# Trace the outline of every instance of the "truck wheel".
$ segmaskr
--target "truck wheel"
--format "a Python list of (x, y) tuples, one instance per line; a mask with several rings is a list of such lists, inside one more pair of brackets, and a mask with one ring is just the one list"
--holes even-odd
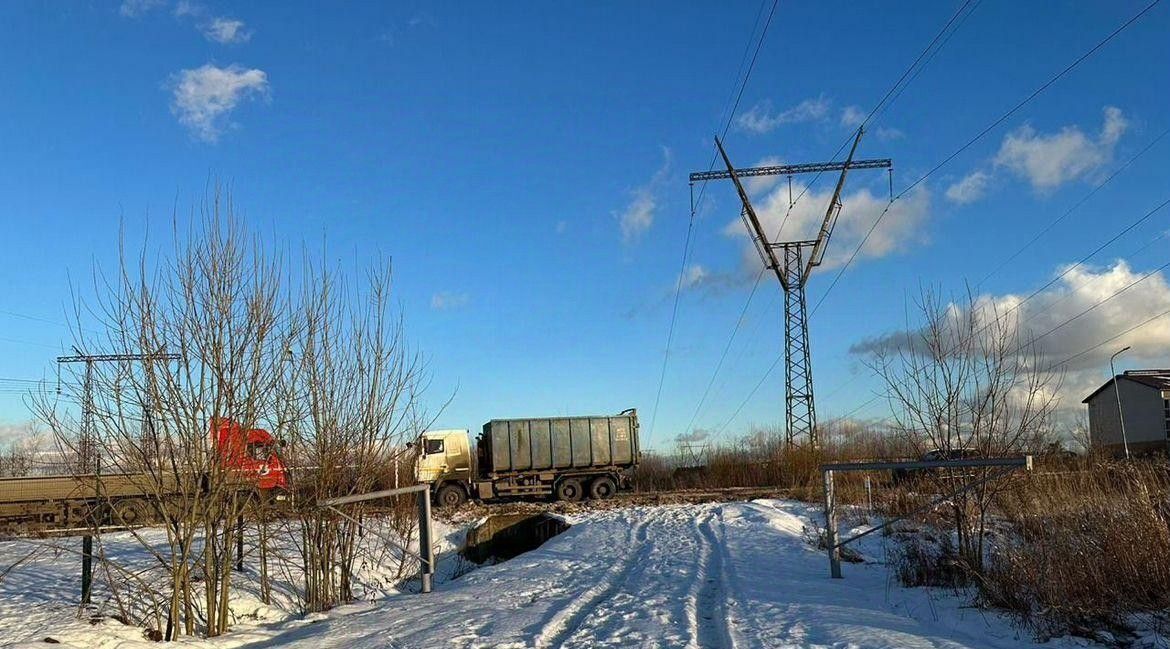
[(144, 499), (130, 498), (114, 502), (112, 522), (116, 525), (135, 526), (145, 525), (152, 522), (151, 509)]
[(575, 479), (565, 479), (558, 483), (555, 489), (555, 493), (558, 500), (569, 502), (577, 502), (583, 499), (584, 492), (582, 481)]
[(437, 493), (437, 498), (439, 506), (445, 508), (452, 508), (457, 507), (464, 503), (467, 498), (466, 494), (462, 488), (456, 485), (447, 484), (440, 488)]
[(616, 484), (612, 478), (608, 476), (602, 476), (593, 480), (590, 485), (590, 494), (593, 499), (600, 500), (608, 499), (614, 495), (616, 491)]

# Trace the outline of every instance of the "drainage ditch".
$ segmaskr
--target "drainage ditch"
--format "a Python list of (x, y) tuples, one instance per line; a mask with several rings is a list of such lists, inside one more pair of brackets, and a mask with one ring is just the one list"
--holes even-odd
[(570, 525), (560, 518), (544, 513), (536, 514), (506, 514), (492, 515), (469, 531), (461, 555), (470, 561), (480, 564), (490, 561), (498, 563), (535, 549), (551, 538), (556, 536), (568, 529)]

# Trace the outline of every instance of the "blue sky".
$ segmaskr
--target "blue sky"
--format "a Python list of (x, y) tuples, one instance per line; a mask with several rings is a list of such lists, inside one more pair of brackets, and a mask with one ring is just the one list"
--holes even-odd
[[(124, 2), (1, 4), (0, 192), (6, 207), (0, 263), (0, 378), (54, 377), (53, 357), (71, 341), (63, 324), (73, 287), (85, 290), (93, 267), (113, 265), (120, 223), (131, 240), (164, 231), (177, 204), (183, 214), (215, 178), (228, 184), (248, 223), (281, 247), (326, 243), (331, 259), (355, 268), (390, 255), (411, 340), (430, 359), (432, 407), (455, 395), (438, 425), (475, 428), (492, 417), (605, 412), (638, 406), (648, 437), (689, 214), (687, 172), (706, 169), (759, 3), (249, 4), (141, 0)], [(907, 325), (907, 302), (925, 285), (956, 293), (983, 277), (1170, 127), (1170, 7), (1160, 5), (897, 203), (813, 317), (812, 344), (820, 416), (882, 417), (884, 404), (868, 402), (878, 386), (850, 347)], [(725, 143), (735, 163), (825, 160), (961, 4), (954, 2), (781, 2)], [(1145, 6), (1140, 2), (1015, 3), (982, 1), (868, 132), (858, 156), (893, 158), (895, 191), (923, 174)], [(756, 274), (731, 185), (709, 185), (695, 228), (652, 445), (662, 446), (694, 429), (730, 436), (783, 418), (781, 372), (776, 372), (732, 422), (723, 425), (781, 351), (780, 306), (775, 279), (762, 282), (705, 406), (687, 429)], [(977, 291), (1005, 304), (1032, 292), (1169, 196), (1170, 136), (1154, 145)], [(1170, 209), (1155, 214), (1019, 310), (1041, 332), (1167, 262)], [(1170, 289), (1160, 271), (1045, 341), (1053, 358), (1078, 352), (1170, 306)], [(881, 172), (857, 172), (849, 177), (843, 214), (824, 268), (808, 284), (814, 304), (887, 201), (887, 177)], [(1153, 322), (1082, 358), (1064, 381), (1070, 399), (1106, 377), (1109, 349), (1133, 343), (1126, 367), (1168, 365), (1169, 318)], [(816, 222), (834, 179), (822, 178), (793, 211), (787, 233)], [(766, 222), (776, 223), (787, 205), (787, 184), (752, 187)], [(11, 430), (30, 417), (9, 380), (0, 390), (0, 421)]]

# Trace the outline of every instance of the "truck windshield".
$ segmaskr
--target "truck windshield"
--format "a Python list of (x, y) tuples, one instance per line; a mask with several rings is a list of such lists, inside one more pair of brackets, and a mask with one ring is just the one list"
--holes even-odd
[(442, 439), (425, 439), (424, 444), (423, 451), (425, 455), (443, 453), (444, 448)]
[(247, 450), (248, 454), (253, 460), (264, 461), (268, 459), (272, 453), (270, 445), (266, 443), (251, 443), (247, 445)]

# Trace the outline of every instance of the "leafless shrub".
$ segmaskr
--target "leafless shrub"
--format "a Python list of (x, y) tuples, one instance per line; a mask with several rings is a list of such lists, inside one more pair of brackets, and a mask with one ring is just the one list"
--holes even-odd
[[(969, 296), (964, 304), (946, 303), (927, 290), (917, 304), (922, 326), (863, 346), (869, 355), (868, 362), (883, 380), (888, 394), (895, 433), (919, 456), (928, 451), (970, 449), (985, 457), (996, 457), (1042, 447), (1048, 432), (1060, 376), (1043, 368), (1039, 356), (1027, 335), (1019, 331), (1018, 322), (988, 301)], [(958, 556), (975, 572), (982, 570), (988, 509), (1002, 483), (991, 479), (994, 469), (946, 469), (926, 473), (935, 493), (949, 493), (965, 483), (980, 483), (974, 489), (954, 495), (949, 502)]]
[(634, 477), (635, 489), (640, 492), (648, 492), (672, 490), (676, 488), (674, 480), (674, 468), (666, 457), (656, 453), (648, 452), (643, 452), (640, 462), (636, 469)]
[(936, 537), (924, 537), (919, 533), (893, 535), (896, 542), (887, 546), (887, 562), (902, 585), (908, 587), (933, 587), (956, 588), (968, 586), (971, 578), (971, 573), (966, 563), (957, 554), (948, 534)]
[[(308, 461), (294, 477), (301, 571), (284, 579), (302, 582), (305, 607), (316, 611), (353, 598), (352, 573), (358, 554), (354, 540), (362, 528), (315, 506), (317, 498), (366, 491), (394, 458), (393, 447), (413, 421), (421, 363), (406, 348), (400, 319), (390, 313), (390, 268), (373, 270), (366, 290), (354, 290), (308, 254), (299, 273), (292, 273), (283, 258), (236, 221), (230, 200), (216, 191), (201, 207), (190, 231), (174, 230), (174, 251), (161, 257), (147, 246), (134, 258), (122, 246), (121, 265), (113, 275), (95, 273), (95, 301), (77, 300), (76, 348), (89, 352), (139, 352), (146, 358), (70, 367), (62, 397), (44, 392), (35, 399), (38, 418), (49, 427), (64, 455), (77, 458), (75, 470), (97, 486), (98, 503), (86, 516), (93, 527), (160, 521), (167, 534), (163, 545), (137, 537), (167, 577), (128, 572), (96, 545), (110, 595), (121, 617), (160, 631), (165, 640), (191, 634), (220, 635), (231, 622), (230, 602), (240, 519), (258, 528), (263, 597), (270, 597), (269, 560), (276, 551), (269, 538), (287, 521), (288, 512), (268, 509), (275, 503), (258, 497), (253, 478), (226, 463), (211, 428), (224, 420), (238, 423), (241, 429), (265, 428), (290, 442), (289, 454)], [(132, 498), (113, 494), (113, 486), (129, 482), (137, 491)], [(76, 414), (78, 406), (92, 413), (87, 422)], [(92, 385), (88, 402), (82, 385)], [(164, 360), (162, 351), (179, 357)]]

